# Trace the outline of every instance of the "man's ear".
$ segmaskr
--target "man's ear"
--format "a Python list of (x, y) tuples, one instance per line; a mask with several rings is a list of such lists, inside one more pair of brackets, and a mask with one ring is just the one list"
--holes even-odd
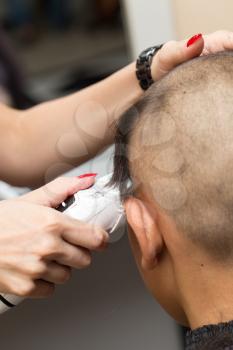
[(140, 200), (133, 197), (129, 197), (125, 202), (125, 209), (128, 223), (132, 229), (141, 251), (142, 256), (141, 260), (141, 264), (143, 269), (153, 269), (157, 265), (158, 261), (158, 256), (162, 249), (163, 245), (163, 240), (156, 221), (156, 213), (153, 208), (153, 214), (148, 205)]

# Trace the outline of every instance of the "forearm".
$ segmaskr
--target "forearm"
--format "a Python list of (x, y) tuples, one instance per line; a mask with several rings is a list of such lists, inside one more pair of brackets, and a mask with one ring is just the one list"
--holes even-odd
[[(92, 157), (113, 141), (114, 135), (114, 130), (112, 126), (128, 108), (134, 104), (143, 95), (143, 91), (139, 85), (135, 72), (135, 62), (101, 82), (75, 94), (55, 101), (42, 104), (25, 112), (18, 112), (10, 110), (2, 113), (0, 108), (0, 130), (4, 140), (0, 136), (0, 159), (4, 160), (0, 169), (0, 178), (13, 184), (31, 186), (45, 183), (53, 178)], [(187, 47), (186, 42), (169, 42), (154, 56), (151, 69), (153, 81), (158, 80), (176, 66), (202, 53), (204, 46), (203, 38), (199, 36), (199, 40), (194, 45)], [(208, 46), (215, 41), (216, 35), (205, 38)]]
[(41, 104), (25, 112), (20, 112), (19, 116), (20, 126), (17, 130), (18, 134), (17, 151), (17, 157), (13, 163), (18, 171), (12, 171), (12, 167), (5, 167), (4, 172), (4, 178), (14, 184), (21, 185), (35, 185), (46, 182), (52, 178), (66, 171), (92, 157), (113, 141), (114, 133), (113, 125), (125, 110), (129, 108), (136, 101), (140, 98), (143, 92), (138, 83), (135, 73), (135, 64), (132, 64), (99, 83), (72, 95), (54, 101)]

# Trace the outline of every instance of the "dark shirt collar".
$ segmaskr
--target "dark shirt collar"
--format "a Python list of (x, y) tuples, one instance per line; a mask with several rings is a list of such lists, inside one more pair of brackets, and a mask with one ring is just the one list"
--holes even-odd
[(233, 350), (233, 321), (232, 321), (225, 323), (221, 323), (217, 325), (210, 325), (199, 328), (193, 331), (188, 331), (186, 335), (186, 350), (198, 350), (198, 349), (212, 338), (216, 338), (219, 334), (226, 333), (232, 336), (232, 344), (226, 344), (228, 345), (222, 347), (223, 350)]

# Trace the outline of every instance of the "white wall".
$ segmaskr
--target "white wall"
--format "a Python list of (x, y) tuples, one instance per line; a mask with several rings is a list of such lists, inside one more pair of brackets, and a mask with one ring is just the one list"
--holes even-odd
[(149, 46), (165, 42), (172, 39), (182, 39), (193, 35), (200, 32), (205, 33), (212, 32), (221, 29), (233, 30), (233, 23), (232, 19), (233, 9), (233, 0), (227, 0), (216, 1), (212, 0), (163, 0), (122, 0), (126, 17), (126, 24), (130, 40), (133, 58), (137, 57), (140, 51)]
[(171, 4), (171, 0), (121, 0), (124, 7), (127, 28), (131, 46), (133, 58), (136, 58), (141, 51), (147, 47), (166, 42), (172, 38), (174, 39), (176, 35), (173, 23), (173, 14)]

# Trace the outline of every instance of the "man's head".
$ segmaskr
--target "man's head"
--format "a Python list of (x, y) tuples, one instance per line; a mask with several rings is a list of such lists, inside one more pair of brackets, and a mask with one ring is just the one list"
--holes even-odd
[[(148, 287), (165, 308), (180, 322), (185, 323), (193, 312), (187, 299), (186, 291), (189, 291), (190, 299), (195, 298), (191, 291), (193, 282), (193, 294), (202, 296), (207, 286), (215, 288), (217, 271), (222, 271), (227, 265), (230, 272), (233, 265), (233, 53), (222, 53), (211, 56), (198, 58), (178, 67), (153, 86), (136, 106), (123, 116), (118, 128), (116, 140), (115, 169), (112, 182), (120, 187), (125, 204), (127, 218), (130, 228), (130, 238), (139, 268)], [(133, 182), (129, 192), (126, 183), (129, 178)]]

